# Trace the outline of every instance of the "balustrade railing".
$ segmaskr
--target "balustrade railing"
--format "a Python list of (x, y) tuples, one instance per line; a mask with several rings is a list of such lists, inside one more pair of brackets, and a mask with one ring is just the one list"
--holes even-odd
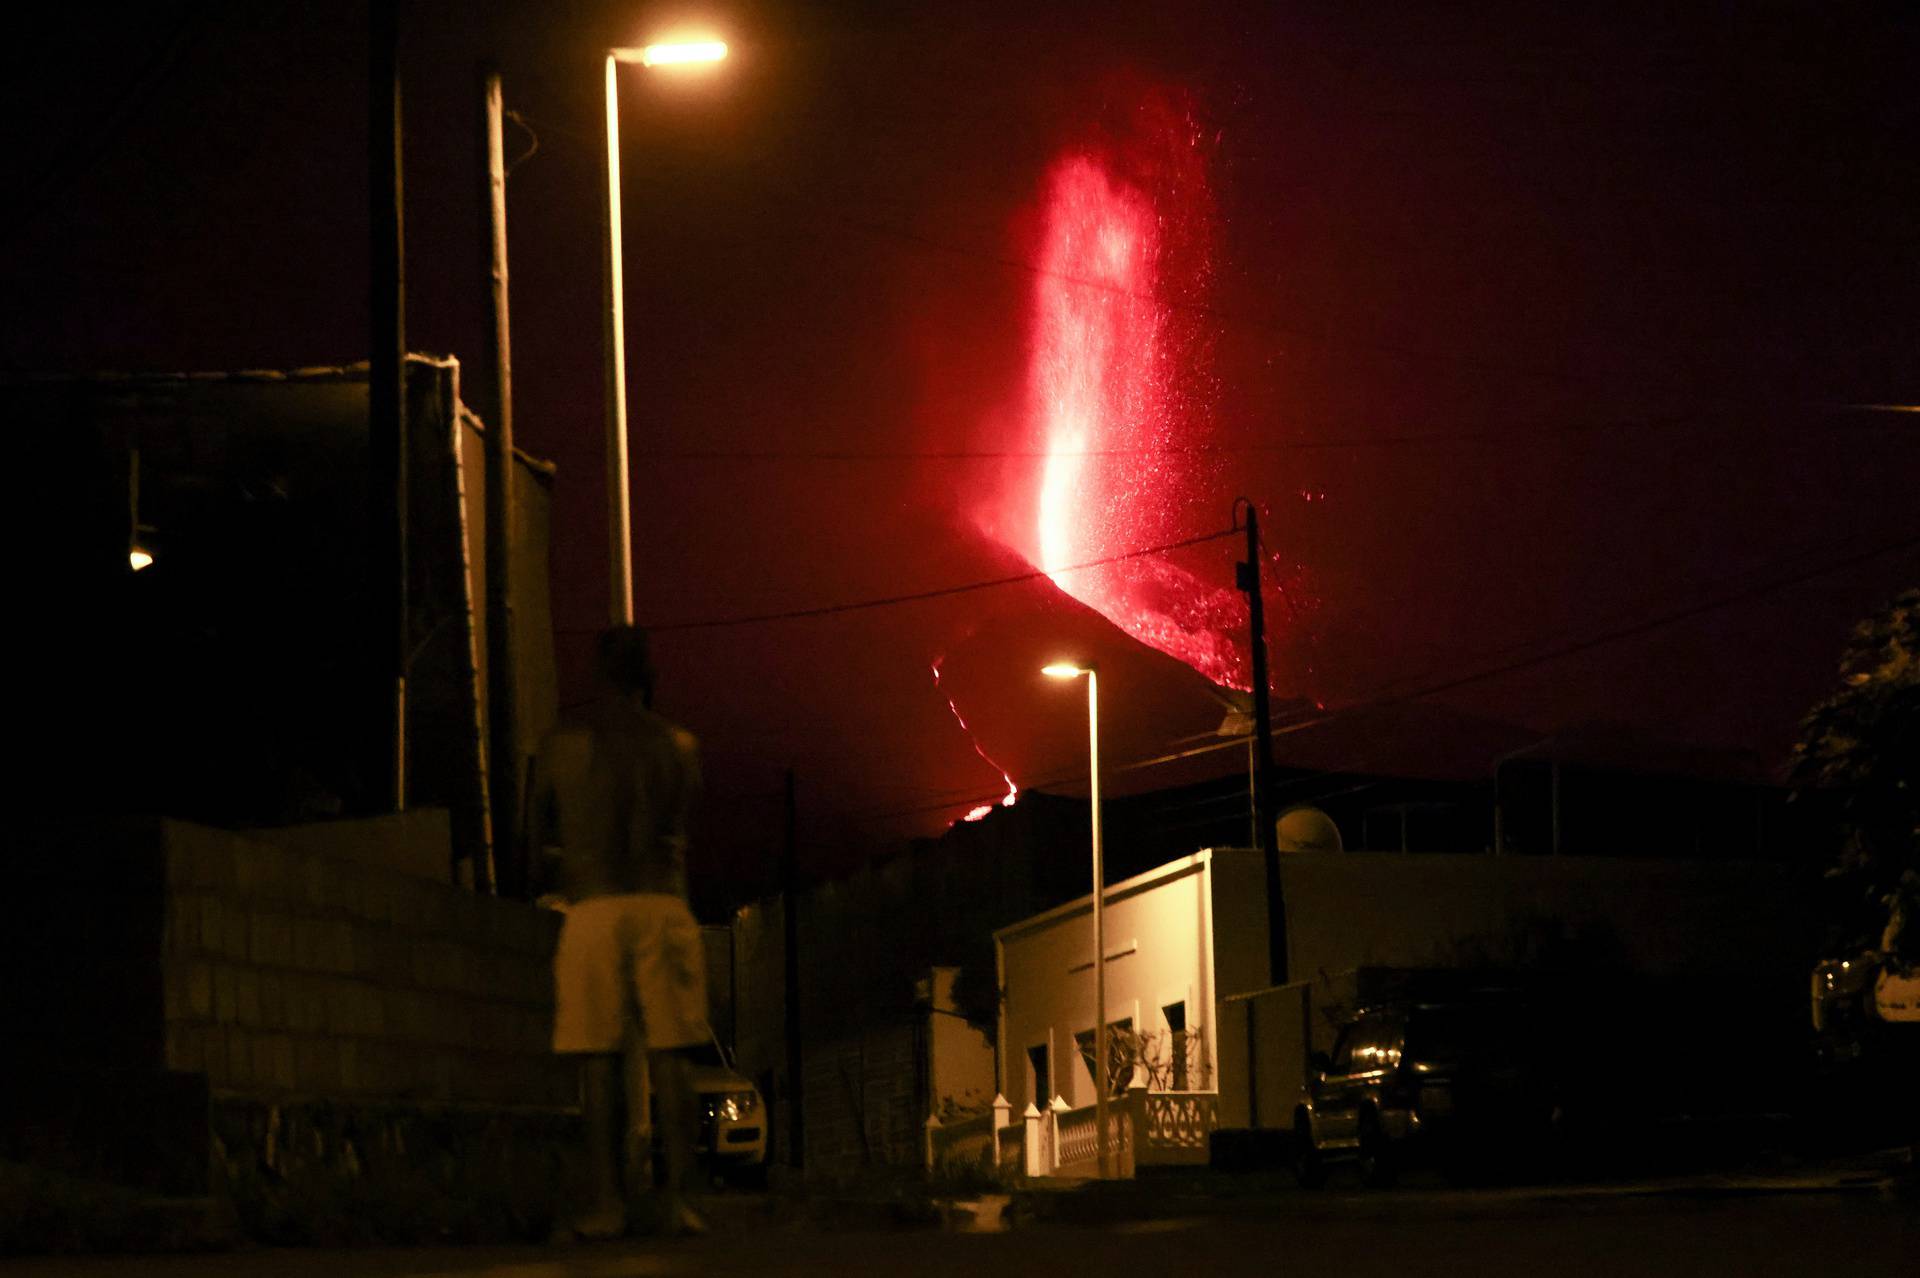
[[(1001, 1100), (994, 1109), (944, 1124), (933, 1118), (927, 1124), (927, 1168), (974, 1165), (1011, 1174), (1089, 1176), (1099, 1173), (1095, 1106), (1070, 1109), (1060, 1102), (1044, 1111), (1030, 1110), (1021, 1122), (1009, 1122), (1011, 1109)], [(1136, 1086), (1108, 1105), (1109, 1174), (1124, 1177), (1133, 1175), (1137, 1166), (1206, 1163), (1210, 1136), (1218, 1121), (1218, 1095), (1213, 1092), (1151, 1092)]]

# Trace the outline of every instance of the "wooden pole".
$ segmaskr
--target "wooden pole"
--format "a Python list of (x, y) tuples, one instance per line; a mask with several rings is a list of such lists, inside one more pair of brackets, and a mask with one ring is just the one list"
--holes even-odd
[(1286, 923), (1275, 826), (1277, 814), (1273, 811), (1276, 787), (1271, 740), (1272, 734), (1268, 661), (1261, 576), (1262, 551), (1256, 506), (1245, 498), (1247, 558), (1239, 567), (1237, 586), (1248, 595), (1255, 737), (1255, 781), (1258, 846), (1264, 850), (1269, 939), (1269, 983), (1276, 986), (1288, 983)]
[(521, 753), (517, 709), (517, 667), (512, 586), (512, 550), (516, 532), (513, 490), (513, 416), (502, 82), (498, 70), (490, 66), (482, 70), (483, 124), (487, 196), (491, 325), (488, 330), (488, 354), (493, 367), (496, 398), (486, 438), (486, 619), (492, 823), (500, 890), (516, 897), (526, 896), (526, 850), (520, 846)]
[(398, 55), (398, 0), (374, 0), (370, 7), (369, 136), (370, 195), (369, 520), (376, 646), (390, 688), (380, 720), (382, 752), (387, 754), (387, 805), (396, 812), (406, 807), (406, 684), (408, 649), (407, 461), (404, 369), (406, 360), (403, 197), (403, 117)]

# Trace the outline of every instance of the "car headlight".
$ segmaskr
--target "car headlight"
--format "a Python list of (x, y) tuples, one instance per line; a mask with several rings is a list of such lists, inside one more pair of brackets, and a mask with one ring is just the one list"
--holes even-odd
[(730, 1094), (726, 1099), (726, 1111), (730, 1119), (736, 1119), (753, 1114), (759, 1107), (759, 1098), (756, 1092), (750, 1090)]

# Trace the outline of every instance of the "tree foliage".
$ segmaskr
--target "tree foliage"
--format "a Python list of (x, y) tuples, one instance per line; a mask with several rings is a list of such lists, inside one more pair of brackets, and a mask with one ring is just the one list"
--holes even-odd
[(1857, 912), (1846, 922), (1857, 949), (1878, 952), (1901, 971), (1920, 964), (1920, 589), (1911, 589), (1857, 626), (1840, 662), (1840, 690), (1814, 707), (1804, 719), (1793, 757), (1792, 781), (1797, 793), (1821, 793), (1840, 819), (1832, 873), (1846, 884)]

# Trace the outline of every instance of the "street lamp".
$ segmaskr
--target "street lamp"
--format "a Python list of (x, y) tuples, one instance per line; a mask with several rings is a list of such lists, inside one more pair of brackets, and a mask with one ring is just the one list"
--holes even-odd
[(1092, 881), (1092, 919), (1094, 938), (1093, 968), (1095, 996), (1094, 1062), (1096, 1143), (1099, 1178), (1106, 1179), (1110, 1173), (1108, 1120), (1109, 1064), (1104, 971), (1104, 914), (1103, 849), (1101, 821), (1097, 670), (1091, 663), (1056, 662), (1042, 668), (1043, 675), (1062, 680), (1086, 676), (1088, 691)]
[(648, 67), (693, 67), (715, 63), (727, 57), (727, 44), (714, 39), (608, 49), (605, 60), (606, 185), (607, 189), (605, 252), (606, 316), (606, 414), (610, 556), (610, 611), (613, 624), (632, 624), (633, 614), (625, 368), (617, 68), (620, 63), (636, 63)]

